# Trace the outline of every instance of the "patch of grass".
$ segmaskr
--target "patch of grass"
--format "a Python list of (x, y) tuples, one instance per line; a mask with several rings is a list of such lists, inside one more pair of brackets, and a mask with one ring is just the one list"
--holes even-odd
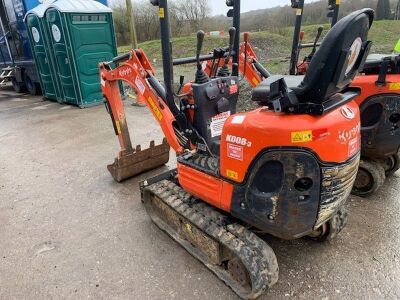
[[(293, 36), (293, 26), (286, 28), (282, 28), (272, 29), (271, 31), (255, 32), (250, 33), (250, 39), (252, 44), (256, 51), (259, 61), (265, 65), (272, 73), (285, 73), (288, 69), (290, 55)], [(392, 21), (387, 20), (383, 21), (375, 21), (370, 31), (369, 38), (374, 42), (371, 53), (391, 53), (396, 43), (400, 37), (400, 21)], [(171, 38), (175, 58), (194, 56), (196, 49), (196, 36), (192, 35), (187, 37)], [(156, 66), (160, 66), (162, 58), (160, 40), (142, 42), (140, 46)], [(228, 46), (228, 37), (220, 38), (206, 37), (203, 45), (204, 53), (215, 48)], [(312, 42), (314, 39), (318, 25), (309, 25), (302, 28), (305, 32), (305, 41)], [(118, 48), (119, 54), (130, 51), (130, 46), (123, 46)], [(324, 24), (324, 35), (330, 28), (329, 24)], [(300, 56), (301, 57), (309, 53), (305, 49)]]

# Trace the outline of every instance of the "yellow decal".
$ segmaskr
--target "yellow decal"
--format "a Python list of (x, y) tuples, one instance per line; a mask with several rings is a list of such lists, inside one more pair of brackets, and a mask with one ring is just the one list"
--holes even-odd
[(393, 91), (394, 90), (400, 90), (400, 82), (396, 82), (394, 83), (390, 83), (389, 86), (389, 90)]
[(155, 115), (158, 119), (160, 121), (162, 120), (163, 116), (159, 109), (156, 105), (154, 101), (150, 96), (148, 99), (148, 101)]
[(232, 178), (230, 179), (238, 180), (238, 173), (234, 171), (228, 169), (227, 172), (227, 177)]
[(299, 16), (303, 15), (302, 14), (302, 9), (297, 9), (296, 11), (296, 15)]
[(292, 143), (300, 143), (311, 142), (313, 138), (312, 137), (312, 132), (310, 129), (309, 131), (305, 131), (293, 132), (291, 134), (291, 139)]
[(185, 227), (187, 231), (192, 232), (192, 228), (191, 224), (187, 223), (185, 223)]
[(252, 80), (252, 81), (256, 86), (259, 85), (259, 80), (258, 82), (257, 78), (254, 77)]
[(121, 134), (121, 130), (119, 121), (116, 121), (115, 123), (118, 135)]
[(165, 16), (165, 11), (163, 7), (160, 7), (159, 10), (159, 16), (160, 18), (164, 18)]
[(336, 0), (336, 5), (340, 5), (341, 4), (341, 0)]

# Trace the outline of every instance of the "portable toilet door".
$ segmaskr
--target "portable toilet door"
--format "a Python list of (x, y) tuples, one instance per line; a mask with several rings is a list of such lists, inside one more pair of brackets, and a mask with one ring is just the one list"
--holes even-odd
[(35, 8), (27, 12), (25, 17), (25, 21), (32, 50), (40, 80), (43, 97), (47, 99), (56, 100), (62, 102), (63, 97), (59, 86), (58, 77), (56, 73), (53, 59), (51, 55), (50, 47), (51, 47), (47, 39), (46, 30), (43, 20), (44, 13), (49, 3), (41, 4)]
[(46, 20), (48, 32), (52, 38), (53, 47), (64, 91), (64, 97), (67, 102), (75, 104), (81, 107), (86, 107), (103, 102), (103, 96), (101, 90), (98, 66), (100, 62), (113, 60), (111, 59), (117, 55), (117, 50), (111, 9), (98, 2), (90, 0), (58, 0), (50, 5), (46, 12)]
[(64, 28), (62, 24), (61, 16), (60, 12), (55, 9), (48, 9), (45, 15), (46, 31), (52, 53), (54, 58), (56, 74), (59, 80), (64, 102), (72, 104), (78, 104), (77, 93), (74, 82), (70, 61), (70, 56), (68, 53), (66, 42), (66, 36)]

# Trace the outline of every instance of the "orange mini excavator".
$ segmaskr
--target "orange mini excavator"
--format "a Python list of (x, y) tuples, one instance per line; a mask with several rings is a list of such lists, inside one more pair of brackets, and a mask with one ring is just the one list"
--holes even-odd
[(368, 196), (374, 193), (383, 185), (385, 178), (391, 176), (400, 169), (400, 154), (399, 150), (400, 146), (400, 55), (385, 55), (373, 54), (368, 57), (364, 68), (359, 76), (356, 76), (352, 85), (361, 89), (361, 95), (354, 100), (360, 106), (361, 116), (362, 152), (362, 157), (356, 181), (353, 189), (353, 193), (362, 196)]
[[(235, 33), (240, 30), (240, 0), (228, 0), (227, 5), (233, 7), (227, 15), (233, 17), (234, 27), (229, 30), (230, 38), (228, 50), (223, 55), (225, 61), (232, 61), (232, 71), (225, 63), (218, 72), (221, 76), (211, 78), (203, 71), (202, 61), (210, 60), (210, 55), (201, 55), (204, 32), (199, 31), (196, 58), (172, 60), (167, 0), (151, 0), (159, 10), (163, 59), (164, 85), (157, 80), (143, 50), (132, 50), (129, 54), (100, 65), (101, 86), (118, 135), (124, 135), (126, 131), (120, 130), (122, 104), (117, 82), (123, 80), (130, 83), (147, 105), (164, 132), (168, 144), (176, 151), (178, 168), (142, 182), (140, 186), (144, 205), (152, 220), (163, 230), (207, 267), (244, 299), (255, 299), (278, 281), (278, 264), (274, 253), (267, 243), (255, 234), (261, 232), (285, 239), (295, 239), (308, 236), (320, 241), (334, 238), (346, 224), (347, 216), (344, 207), (356, 177), (360, 155), (360, 118), (358, 106), (353, 100), (359, 91), (347, 88), (363, 65), (369, 50), (368, 31), (373, 21), (373, 11), (368, 9), (355, 12), (339, 21), (327, 35), (310, 65), (309, 71), (299, 86), (289, 89), (283, 76), (271, 76), (254, 90), (253, 99), (262, 106), (248, 113), (235, 113), (239, 92), (239, 34)], [(195, 81), (186, 83), (181, 94), (173, 92), (173, 64), (197, 62)]]
[[(394, 54), (384, 55), (380, 54), (372, 54), (367, 58), (365, 66), (355, 78), (352, 86), (361, 90), (361, 95), (354, 100), (360, 106), (361, 114), (361, 125), (362, 145), (360, 166), (353, 190), (353, 194), (364, 197), (371, 195), (377, 191), (384, 183), (386, 177), (392, 176), (400, 167), (400, 54)], [(296, 24), (294, 34), (290, 74), (305, 75), (315, 54), (322, 31), (322, 27), (319, 27), (315, 41), (311, 44), (303, 43), (304, 32), (300, 32), (304, 5), (304, 0), (292, 0), (292, 7), (296, 8)], [(336, 23), (338, 19), (340, 1), (335, 1), (328, 0), (328, 9), (332, 18), (332, 26)], [(312, 48), (311, 53), (298, 64), (299, 52), (306, 48)], [(302, 78), (291, 77), (296, 82), (300, 82)]]

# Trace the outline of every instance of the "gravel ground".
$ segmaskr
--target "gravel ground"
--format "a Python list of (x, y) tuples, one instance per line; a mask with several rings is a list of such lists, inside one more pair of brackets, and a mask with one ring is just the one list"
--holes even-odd
[[(99, 106), (84, 110), (51, 102), (43, 102), (40, 98), (16, 94), (9, 90), (2, 90), (0, 97), (0, 299), (237, 299), (236, 295), (202, 265), (154, 225), (141, 205), (137, 182), (156, 173), (146, 174), (118, 185), (106, 171), (106, 164), (112, 162), (118, 150), (118, 144), (108, 115), (103, 107)], [(266, 239), (275, 251), (280, 265), (280, 281), (262, 299), (400, 299), (400, 233), (399, 212), (400, 173), (389, 179), (379, 193), (368, 199), (352, 197), (347, 205), (350, 212), (348, 225), (336, 241), (319, 245), (308, 240), (283, 241), (270, 237)], [(161, 142), (161, 132), (146, 109), (125, 104), (133, 141), (146, 146), (151, 138)], [(169, 167), (175, 166), (172, 158)]]

